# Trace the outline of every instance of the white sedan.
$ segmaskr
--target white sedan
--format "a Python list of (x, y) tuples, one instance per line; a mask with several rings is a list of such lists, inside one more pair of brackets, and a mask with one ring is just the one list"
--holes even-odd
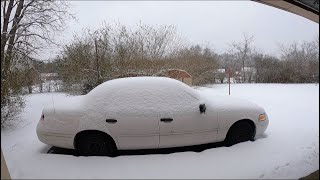
[(39, 122), (37, 126), (37, 135), (40, 141), (46, 144), (69, 149), (76, 149), (82, 155), (113, 155), (119, 150), (142, 149), (152, 149), (196, 145), (224, 141), (228, 146), (249, 140), (253, 141), (256, 136), (265, 132), (269, 122), (267, 115), (264, 109), (253, 103), (228, 96), (215, 96), (205, 97), (198, 91), (177, 80), (161, 77), (133, 77), (111, 80), (101, 84), (85, 95), (68, 98), (66, 102), (53, 102), (51, 106), (44, 108)]

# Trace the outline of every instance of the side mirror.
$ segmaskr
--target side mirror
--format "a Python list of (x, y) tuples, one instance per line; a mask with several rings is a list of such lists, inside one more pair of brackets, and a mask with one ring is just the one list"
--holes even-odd
[(204, 104), (200, 104), (199, 107), (201, 115), (203, 113), (205, 113), (206, 109), (206, 105)]

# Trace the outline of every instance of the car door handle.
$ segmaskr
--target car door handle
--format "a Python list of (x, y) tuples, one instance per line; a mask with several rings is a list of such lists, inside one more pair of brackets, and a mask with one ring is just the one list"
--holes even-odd
[(114, 119), (106, 119), (106, 122), (112, 124), (116, 123), (118, 121)]
[(165, 122), (172, 122), (174, 120), (171, 118), (161, 118), (160, 121)]

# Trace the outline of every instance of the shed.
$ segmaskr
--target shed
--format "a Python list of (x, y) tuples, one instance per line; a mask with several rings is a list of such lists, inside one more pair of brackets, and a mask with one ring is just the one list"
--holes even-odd
[(159, 76), (163, 76), (175, 79), (185, 83), (186, 84), (190, 86), (192, 86), (192, 76), (184, 70), (176, 69), (166, 69), (168, 70), (163, 70), (155, 74), (155, 75)]

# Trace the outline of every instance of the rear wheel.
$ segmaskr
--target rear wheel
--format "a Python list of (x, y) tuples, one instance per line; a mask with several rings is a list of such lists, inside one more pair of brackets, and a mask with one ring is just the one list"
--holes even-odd
[(77, 138), (76, 149), (77, 149), (79, 154), (85, 156), (114, 156), (115, 154), (115, 149), (113, 146), (113, 144), (104, 134), (100, 133), (84, 133), (79, 135), (81, 136)]
[(225, 145), (228, 146), (228, 147), (241, 142), (250, 141), (248, 140), (253, 141), (254, 139), (254, 130), (252, 126), (247, 122), (241, 122), (234, 124), (231, 128), (228, 133), (225, 141)]

